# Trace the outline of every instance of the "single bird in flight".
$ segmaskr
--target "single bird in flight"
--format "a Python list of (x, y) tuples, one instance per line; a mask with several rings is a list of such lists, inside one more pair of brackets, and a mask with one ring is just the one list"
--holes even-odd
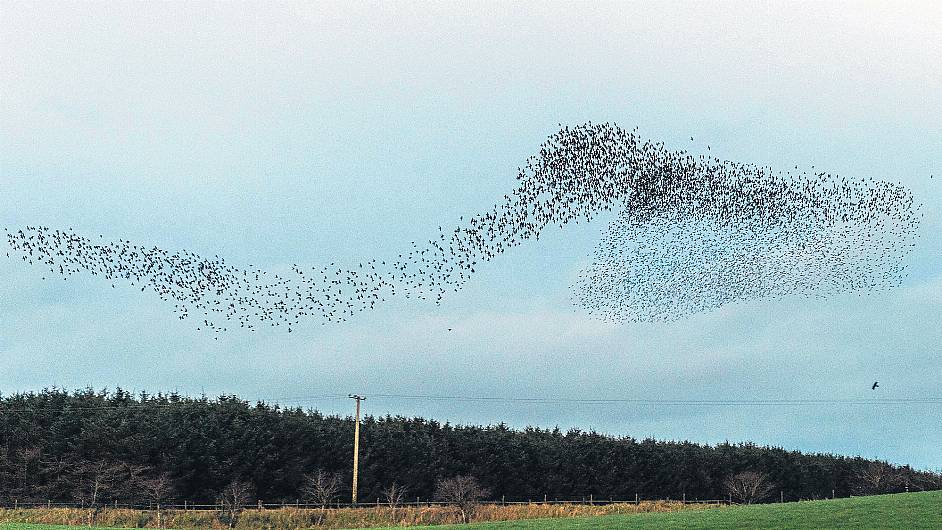
[(879, 386), (877, 381), (876, 380), (873, 384), (871, 389), (874, 390)]

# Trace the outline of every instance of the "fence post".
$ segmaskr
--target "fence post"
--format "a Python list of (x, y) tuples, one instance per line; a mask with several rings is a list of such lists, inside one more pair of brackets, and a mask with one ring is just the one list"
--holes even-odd
[(547, 494), (544, 494), (544, 496), (543, 503), (546, 504), (547, 502)]
[(639, 496), (637, 492), (635, 494), (635, 504), (638, 505), (639, 503)]
[(783, 491), (780, 491), (780, 502), (783, 503), (784, 503), (784, 495)]
[(505, 495), (502, 495), (501, 500), (501, 505), (505, 505)]
[(683, 492), (682, 497), (682, 504), (686, 505), (686, 496), (685, 492)]
[(47, 508), (51, 508), (51, 499), (47, 499)]

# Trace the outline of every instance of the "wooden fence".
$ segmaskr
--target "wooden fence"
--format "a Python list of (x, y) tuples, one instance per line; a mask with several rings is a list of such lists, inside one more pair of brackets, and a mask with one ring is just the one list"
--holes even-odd
[[(87, 503), (44, 501), (46, 502), (26, 501), (0, 502), (0, 508), (15, 509), (42, 508), (105, 508), (147, 510), (190, 510), (217, 511), (223, 509), (223, 504), (219, 503), (208, 504), (185, 501), (175, 501), (167, 503), (128, 503), (116, 501), (94, 505)], [(678, 498), (648, 498), (638, 495), (633, 499), (598, 498), (590, 495), (576, 499), (551, 499), (544, 497), (540, 499), (514, 500), (483, 500), (478, 504), (493, 505), (534, 505), (538, 504), (551, 505), (588, 505), (639, 504), (643, 502), (675, 502), (683, 504), (735, 504), (729, 499), (687, 499), (683, 494)], [(351, 503), (334, 502), (326, 505), (300, 501), (290, 502), (257, 502), (241, 505), (242, 510), (300, 509), (345, 508), (361, 508), (390, 507), (390, 503), (380, 499), (374, 501)], [(398, 502), (395, 506), (444, 506), (450, 503), (434, 500), (417, 498), (413, 500)]]

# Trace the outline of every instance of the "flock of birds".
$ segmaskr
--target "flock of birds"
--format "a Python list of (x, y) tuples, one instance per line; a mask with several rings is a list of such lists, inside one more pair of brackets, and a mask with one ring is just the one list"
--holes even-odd
[(289, 332), (305, 321), (339, 322), (396, 296), (441, 302), (446, 294), (459, 290), (484, 263), (529, 240), (537, 240), (546, 228), (590, 220), (608, 211), (616, 212), (596, 249), (591, 265), (582, 271), (574, 287), (574, 302), (595, 316), (615, 322), (672, 320), (741, 300), (799, 294), (824, 296), (835, 292), (889, 288), (902, 281), (905, 257), (914, 245), (920, 214), (910, 192), (900, 185), (874, 180), (849, 180), (825, 173), (777, 173), (768, 168), (673, 150), (613, 124), (587, 124), (559, 129), (517, 173), (518, 186), (489, 210), (461, 222), (394, 257), (368, 259), (352, 266), (292, 267), (289, 274), (232, 266), (219, 256), (208, 258), (186, 251), (170, 251), (38, 226), (5, 231), (13, 255), (64, 277), (84, 272), (151, 291), (174, 305), (180, 319), (195, 317), (199, 328), (219, 332), (238, 326), (254, 331), (260, 325), (281, 326)]

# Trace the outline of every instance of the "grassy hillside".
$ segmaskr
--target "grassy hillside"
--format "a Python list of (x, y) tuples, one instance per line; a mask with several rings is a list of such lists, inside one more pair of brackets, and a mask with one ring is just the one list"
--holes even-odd
[(439, 529), (496, 530), (539, 529), (568, 530), (640, 529), (647, 530), (676, 529), (680, 530), (743, 529), (755, 530), (764, 529), (942, 529), (942, 491), (935, 491), (843, 499), (719, 508), (710, 510), (562, 519), (523, 520), (485, 523), (461, 526), (435, 527)]

